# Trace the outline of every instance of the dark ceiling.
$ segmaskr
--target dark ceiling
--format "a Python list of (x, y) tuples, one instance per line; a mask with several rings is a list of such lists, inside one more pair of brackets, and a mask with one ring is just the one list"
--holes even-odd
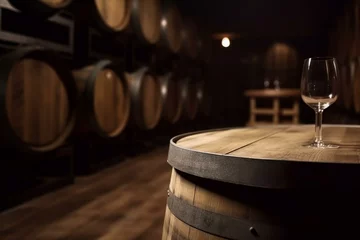
[(178, 0), (177, 2), (184, 16), (193, 18), (201, 28), (211, 33), (224, 32), (235, 32), (245, 36), (263, 37), (284, 36), (282, 37), (313, 36), (327, 32), (334, 21), (334, 16), (341, 13), (341, 10), (346, 0), (277, 0)]

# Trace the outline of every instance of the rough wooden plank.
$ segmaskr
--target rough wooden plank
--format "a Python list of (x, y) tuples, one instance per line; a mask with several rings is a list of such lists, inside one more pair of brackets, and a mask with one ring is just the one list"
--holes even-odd
[[(137, 208), (129, 209), (124, 209), (125, 216), (112, 224), (106, 234), (105, 234), (99, 239), (104, 240), (118, 239), (121, 235), (122, 238), (130, 240), (135, 239), (143, 232), (149, 228), (155, 220), (163, 219), (165, 211), (167, 193), (166, 195), (167, 184), (170, 176), (168, 172), (160, 176), (157, 182), (150, 182), (148, 187), (152, 187), (152, 190), (141, 195), (135, 196), (143, 200), (143, 204)], [(164, 186), (159, 188), (158, 186)], [(163, 204), (159, 204), (160, 201)]]
[(37, 237), (46, 239), (51, 237), (53, 233), (52, 229), (62, 230), (57, 235), (57, 237), (65, 237), (71, 235), (75, 240), (80, 233), (80, 235), (89, 232), (93, 232), (93, 235), (101, 236), (102, 234), (106, 232), (106, 228), (100, 228), (95, 225), (100, 221), (105, 222), (109, 225), (113, 222), (118, 220), (124, 217), (128, 211), (139, 208), (144, 201), (146, 201), (146, 196), (151, 195), (151, 191), (154, 191), (162, 185), (165, 199), (166, 191), (166, 184), (169, 180), (170, 176), (170, 171), (164, 171), (166, 172), (159, 177), (154, 178), (149, 174), (142, 174), (146, 177), (137, 176), (135, 177), (136, 181), (134, 181), (129, 184), (120, 184), (120, 187), (112, 191), (105, 195), (98, 197), (93, 201), (83, 206), (64, 217), (58, 220), (41, 231)]
[(220, 154), (226, 154), (251, 143), (259, 140), (270, 135), (274, 134), (287, 128), (287, 126), (277, 126), (279, 127), (268, 128), (264, 128), (260, 130), (256, 128), (241, 128), (219, 131), (202, 133), (188, 136), (181, 139), (175, 144), (180, 147), (197, 151), (201, 151)]
[[(64, 216), (85, 204), (89, 203), (96, 197), (105, 194), (114, 188), (125, 178), (131, 178), (141, 164), (135, 162), (127, 168), (127, 172), (121, 172), (107, 176), (105, 175), (101, 181), (85, 182), (82, 184), (76, 184), (61, 191), (61, 193), (55, 192), (50, 195), (43, 196), (39, 201), (35, 200), (28, 204), (36, 207), (28, 209), (30, 210), (22, 220), (12, 225), (6, 224), (6, 216), (13, 213), (10, 212), (3, 214), (0, 219), (0, 223), (4, 220), (4, 224), (0, 224), (2, 226), (0, 233), (7, 228), (17, 229), (22, 225), (21, 229), (17, 230), (15, 234), (18, 236), (22, 234), (27, 235), (37, 231), (42, 225), (50, 224), (54, 216), (60, 218)], [(33, 221), (33, 219), (37, 219), (37, 221)], [(12, 211), (18, 211), (16, 209)]]
[[(167, 148), (162, 148), (149, 153), (136, 157), (118, 165), (100, 172), (91, 176), (82, 177), (73, 185), (66, 188), (43, 196), (4, 213), (0, 214), (0, 239), (91, 239), (99, 239), (114, 222), (126, 217), (129, 210), (141, 212), (145, 202), (151, 200), (154, 208), (148, 208), (157, 214), (157, 222), (164, 216), (166, 201), (166, 191), (170, 177), (170, 167), (166, 162)], [(139, 230), (138, 235), (142, 235), (142, 231), (150, 231), (154, 223), (149, 221)], [(163, 192), (153, 199), (146, 197), (157, 191)]]
[(135, 240), (147, 240), (158, 239), (160, 240), (162, 237), (162, 229), (164, 220), (164, 216), (162, 214), (161, 217), (158, 219), (153, 221), (152, 225), (145, 231), (134, 239)]
[(352, 128), (328, 126), (323, 128), (323, 139), (326, 142), (338, 145), (341, 147), (334, 149), (317, 149), (306, 147), (314, 138), (314, 126), (309, 125), (305, 126), (295, 126), (267, 137), (261, 140), (239, 149), (229, 154), (229, 155), (233, 156), (257, 159), (279, 160), (302, 161), (348, 163), (360, 163), (360, 128)]

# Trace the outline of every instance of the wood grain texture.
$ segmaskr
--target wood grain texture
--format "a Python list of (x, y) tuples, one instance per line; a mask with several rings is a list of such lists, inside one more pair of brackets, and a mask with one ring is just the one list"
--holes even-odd
[(94, 105), (95, 115), (99, 125), (103, 130), (105, 132), (111, 136), (116, 136), (124, 129), (127, 122), (129, 116), (130, 102), (127, 92), (127, 90), (122, 82), (115, 72), (110, 69), (103, 69), (98, 75), (96, 79), (94, 93)]
[(299, 126), (287, 126), (244, 128), (214, 131), (191, 135), (183, 138), (178, 141), (176, 145), (183, 148), (196, 151), (200, 151), (217, 154), (222, 154), (241, 158), (258, 159), (295, 161), (316, 162), (345, 163), (360, 163), (360, 126), (353, 127), (349, 126), (325, 125), (323, 131), (323, 141), (335, 144), (341, 146), (336, 149), (314, 149), (303, 146), (312, 141), (314, 136), (314, 125), (301, 125)]
[[(130, 95), (125, 84), (125, 80), (121, 79), (112, 69), (105, 67), (96, 72), (95, 72), (95, 66), (91, 65), (79, 70), (73, 71), (73, 75), (76, 81), (77, 86), (80, 99), (83, 99), (82, 103), (88, 107), (82, 106), (83, 110), (88, 108), (89, 112), (83, 112), (78, 114), (82, 122), (88, 122), (90, 119), (83, 119), (86, 117), (90, 117), (90, 115), (94, 117), (101, 132), (105, 135), (111, 137), (118, 136), (125, 128), (129, 118), (130, 112)], [(88, 87), (94, 80), (93, 88)], [(86, 96), (92, 96), (92, 101), (85, 97)]]
[(56, 140), (64, 131), (68, 123), (69, 113), (69, 103), (67, 94), (61, 78), (51, 66), (44, 62), (31, 59), (25, 59), (15, 64), (11, 72), (9, 78), (9, 84), (6, 90), (6, 106), (9, 121), (13, 129), (20, 139), (26, 143), (36, 146), (44, 146)]
[(77, 239), (84, 240), (99, 239), (130, 240), (147, 240), (160, 239), (166, 203), (166, 190), (169, 182), (171, 169), (166, 162), (168, 148), (160, 148), (150, 152), (127, 160), (117, 165), (90, 176), (78, 177), (75, 184), (42, 196), (17, 207), (6, 212), (0, 213), (0, 239), (37, 239), (41, 240), (56, 239)]
[(158, 123), (161, 117), (163, 104), (162, 102), (161, 89), (161, 84), (158, 78), (150, 73), (143, 69), (139, 69), (138, 71), (131, 73), (125, 73), (125, 77), (129, 86), (132, 100), (131, 114), (133, 119), (138, 127), (145, 129), (151, 129), (155, 127)]
[(272, 128), (266, 128), (260, 131), (256, 128), (238, 129), (232, 129), (216, 131), (212, 131), (198, 134), (192, 135), (182, 138), (178, 141), (177, 141), (176, 145), (182, 148), (189, 149), (197, 151), (202, 151), (214, 153), (219, 154), (226, 154), (231, 152), (237, 149), (245, 146), (268, 136), (274, 134), (283, 130), (283, 127), (276, 127)]
[[(320, 239), (326, 235), (326, 239), (337, 239), (341, 236), (359, 236), (356, 227), (356, 223), (349, 218), (358, 216), (360, 209), (358, 205), (358, 187), (351, 190), (344, 186), (337, 188), (330, 184), (317, 187), (286, 189), (281, 191), (250, 187), (222, 182), (201, 178), (173, 169), (169, 189), (175, 196), (188, 204), (202, 210), (228, 217), (232, 221), (239, 220), (239, 227), (243, 232), (236, 232), (238, 236), (230, 239), (256, 239), (249, 232), (250, 226), (254, 227), (263, 239)], [(186, 219), (179, 220), (167, 206), (164, 220), (162, 240), (173, 239), (186, 239), (191, 240), (206, 239), (213, 240), (228, 239), (223, 234), (228, 233), (223, 226), (218, 226), (216, 220), (220, 216), (216, 215), (201, 217), (192, 209), (187, 209), (190, 216), (197, 216), (196, 223), (206, 222), (206, 226), (211, 228), (207, 231), (199, 227), (192, 226)], [(277, 238), (271, 235), (276, 227), (287, 237)], [(263, 231), (257, 227), (262, 224), (268, 225), (268, 231)], [(342, 227), (349, 227), (349, 231), (343, 232)], [(217, 236), (210, 231), (217, 231)], [(173, 210), (179, 205), (173, 205)], [(326, 174), (320, 178), (327, 178)]]
[(160, 28), (161, 12), (161, 8), (160, 1), (158, 0), (136, 0), (138, 3), (138, 10), (139, 22), (141, 27), (142, 33), (144, 37), (148, 42), (153, 44), (157, 42), (160, 38)]
[[(198, 208), (228, 216), (245, 219), (254, 221), (258, 220), (267, 222), (266, 221), (272, 218), (266, 212), (251, 205), (251, 203), (242, 202), (228, 196), (224, 196), (221, 192), (213, 190), (220, 186), (214, 184), (210, 187), (212, 183), (205, 184), (205, 180), (193, 178), (174, 169), (172, 171), (169, 189), (175, 196)], [(165, 240), (170, 239), (185, 239), (194, 240), (201, 239), (218, 240), (227, 239), (207, 233), (195, 228), (180, 220), (172, 214), (169, 208), (167, 206), (165, 214), (162, 239)], [(243, 194), (244, 191), (240, 191), (239, 195)], [(233, 187), (229, 186), (227, 187), (230, 189)]]
[(111, 28), (115, 31), (120, 31), (126, 28), (129, 23), (130, 17), (130, 9), (128, 5), (131, 1), (123, 0), (95, 0), (95, 4), (98, 10), (99, 14), (103, 21), (107, 26)]

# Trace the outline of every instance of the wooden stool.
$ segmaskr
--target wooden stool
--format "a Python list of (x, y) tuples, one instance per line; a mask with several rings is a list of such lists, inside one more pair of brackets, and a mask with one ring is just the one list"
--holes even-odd
[[(299, 124), (299, 102), (298, 98), (300, 95), (300, 90), (298, 89), (256, 89), (250, 90), (245, 91), (245, 95), (250, 98), (250, 116), (248, 124), (249, 126), (257, 125), (259, 122), (256, 121), (256, 115), (268, 115), (272, 116), (272, 124), (280, 124), (280, 116), (292, 116), (292, 124)], [(273, 102), (272, 108), (256, 108), (256, 102), (257, 98), (271, 98)], [(291, 98), (294, 100), (292, 108), (280, 108), (280, 98)]]

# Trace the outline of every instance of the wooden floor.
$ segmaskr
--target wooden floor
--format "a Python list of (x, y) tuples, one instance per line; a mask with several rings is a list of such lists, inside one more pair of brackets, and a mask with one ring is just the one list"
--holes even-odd
[(116, 240), (142, 240), (147, 239), (156, 240), (161, 239), (162, 227), (166, 203), (167, 191), (170, 178), (170, 167), (166, 161), (168, 148), (161, 148), (134, 158), (130, 158), (117, 165), (90, 176), (77, 178), (76, 183), (56, 191), (49, 193), (8, 211), (0, 214), (0, 239), (15, 239), (19, 240), (32, 239), (46, 240), (59, 239), (68, 239), (83, 240), (87, 239)]

